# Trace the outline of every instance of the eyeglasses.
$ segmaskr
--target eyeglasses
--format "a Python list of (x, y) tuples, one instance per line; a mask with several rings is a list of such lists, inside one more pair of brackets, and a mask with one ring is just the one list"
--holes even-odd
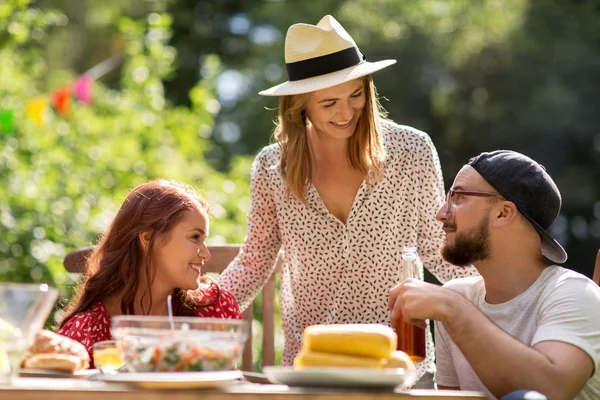
[(458, 190), (450, 189), (447, 194), (446, 203), (446, 214), (450, 214), (451, 209), (453, 205), (453, 197), (456, 195), (470, 196), (483, 197), (504, 197), (500, 194), (495, 192), (471, 191)]

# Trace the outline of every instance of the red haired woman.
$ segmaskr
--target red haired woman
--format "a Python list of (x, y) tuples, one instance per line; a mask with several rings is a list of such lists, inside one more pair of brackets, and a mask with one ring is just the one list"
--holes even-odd
[(130, 192), (108, 230), (86, 263), (86, 278), (67, 307), (58, 333), (83, 343), (91, 356), (93, 343), (110, 339), (111, 315), (168, 315), (167, 298), (172, 295), (173, 315), (240, 319), (241, 315), (236, 300), (232, 294), (219, 288), (217, 284), (202, 274), (202, 266), (211, 256), (205, 243), (209, 230), (208, 205), (190, 186), (164, 180), (157, 180), (143, 184)]

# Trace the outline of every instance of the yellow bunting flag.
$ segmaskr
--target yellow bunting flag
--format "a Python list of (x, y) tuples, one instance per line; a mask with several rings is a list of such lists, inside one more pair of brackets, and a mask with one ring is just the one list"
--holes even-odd
[(47, 96), (38, 96), (29, 101), (25, 106), (26, 110), (26, 114), (32, 119), (40, 126), (45, 121), (49, 103)]

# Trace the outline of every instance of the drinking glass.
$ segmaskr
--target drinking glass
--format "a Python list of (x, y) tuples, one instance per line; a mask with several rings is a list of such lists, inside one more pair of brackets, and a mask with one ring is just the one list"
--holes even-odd
[(107, 340), (98, 342), (93, 345), (93, 354), (94, 364), (96, 368), (101, 370), (102, 373), (115, 373), (122, 367), (124, 363), (117, 348), (115, 340)]
[(19, 370), (22, 357), (38, 331), (43, 328), (45, 322), (53, 308), (58, 296), (58, 290), (45, 284), (0, 283), (0, 385), (10, 384)]

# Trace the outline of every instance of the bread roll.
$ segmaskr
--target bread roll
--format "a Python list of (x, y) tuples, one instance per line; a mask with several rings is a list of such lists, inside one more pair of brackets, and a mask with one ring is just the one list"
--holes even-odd
[(387, 363), (389, 361), (385, 358), (378, 358), (329, 353), (308, 351), (302, 350), (297, 356), (294, 361), (294, 367), (298, 369), (309, 367), (345, 367), (368, 368), (383, 368)]
[(396, 348), (397, 337), (394, 331), (390, 327), (377, 324), (340, 324), (338, 325), (316, 325), (307, 327), (304, 332), (303, 345), (303, 349), (308, 351), (340, 354), (369, 357), (377, 359), (385, 358), (387, 359)]
[(76, 356), (63, 354), (44, 353), (40, 354), (36, 354), (24, 360), (23, 364), (23, 368), (30, 369), (42, 369), (63, 371), (72, 373), (79, 369), (81, 362), (80, 358)]
[[(70, 370), (70, 371), (81, 370), (89, 368), (90, 358), (85, 346), (74, 340), (53, 332), (46, 330), (41, 330), (37, 334), (32, 345), (29, 349), (24, 359), (23, 364), (23, 368)], [(67, 367), (73, 362), (75, 362), (74, 368)], [(48, 367), (56, 364), (57, 367)], [(43, 368), (39, 365), (47, 365)], [(55, 362), (50, 361), (54, 358)], [(36, 365), (35, 367), (30, 365)]]

